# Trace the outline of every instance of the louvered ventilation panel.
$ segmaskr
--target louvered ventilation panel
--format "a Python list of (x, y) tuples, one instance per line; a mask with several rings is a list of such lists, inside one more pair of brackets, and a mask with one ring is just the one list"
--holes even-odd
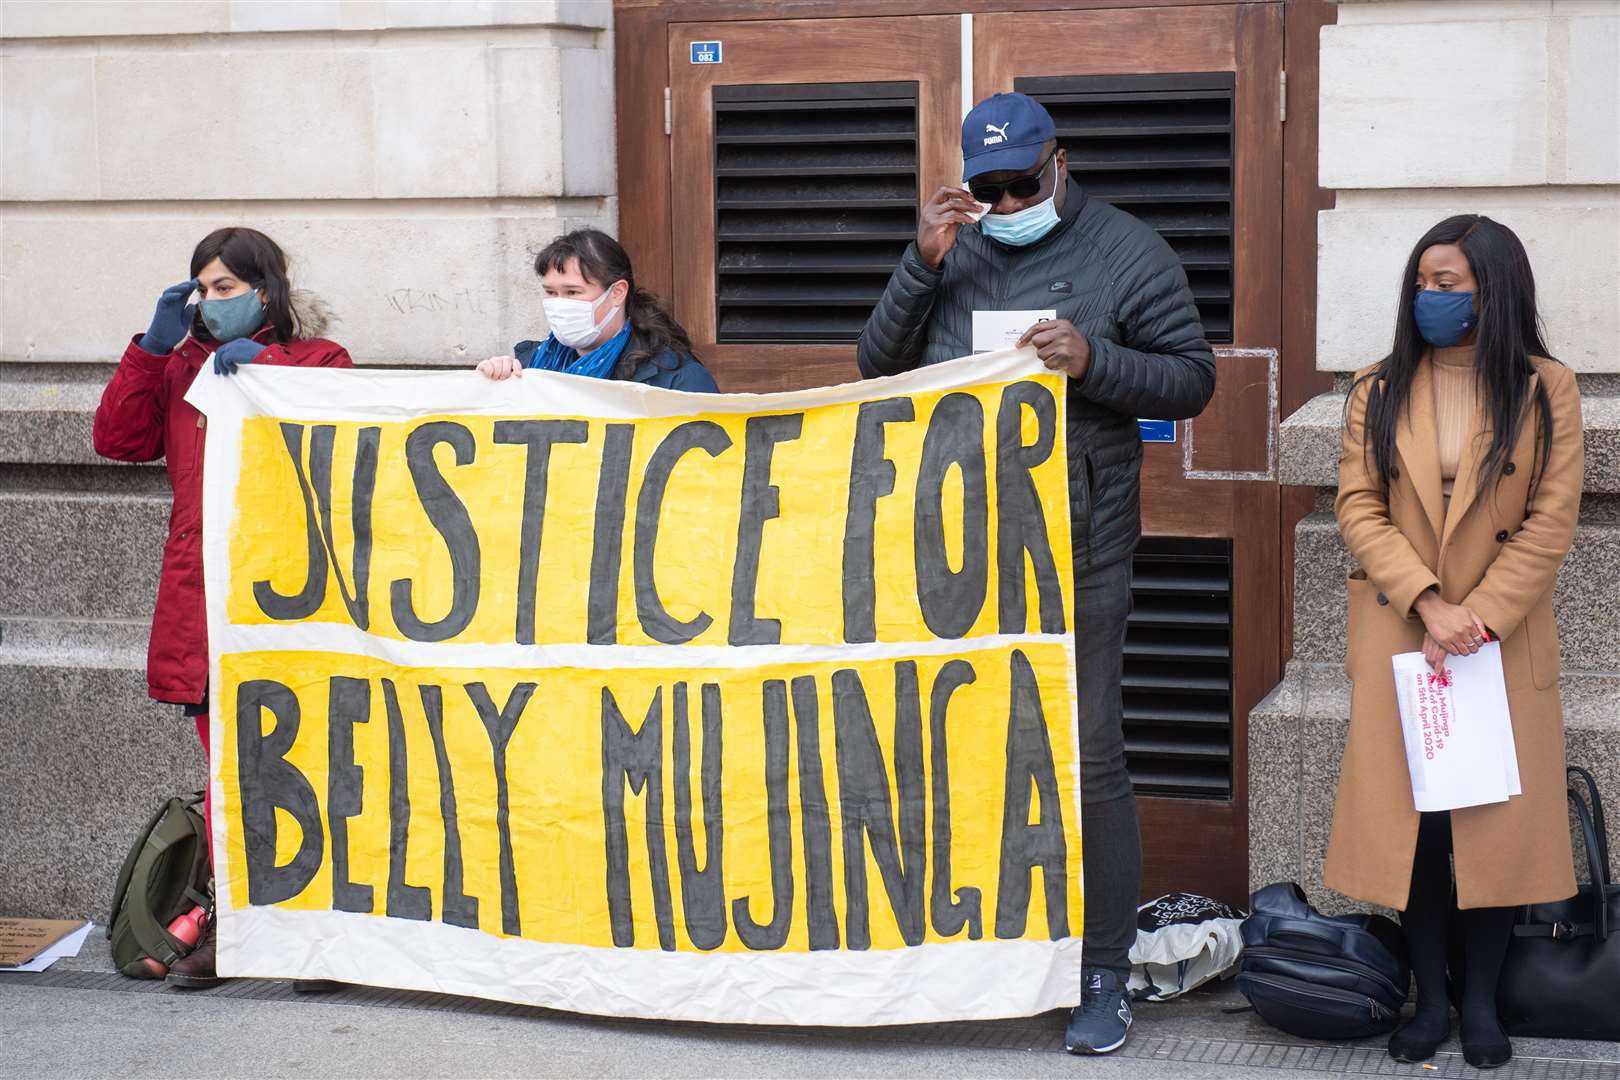
[(1060, 145), (1066, 149), (1070, 173), (1089, 194), (1121, 208), (1155, 228), (1178, 254), (1186, 271), (1209, 342), (1232, 341), (1233, 76), (1229, 73), (1023, 78), (1014, 87), (1041, 102), (1054, 117)]
[(1216, 798), (1230, 798), (1232, 746), (1231, 552), (1229, 541), (1151, 537), (1143, 539), (1133, 559), (1131, 588), (1134, 608), (1128, 622), (1124, 661), (1123, 696), (1126, 757), (1134, 787), (1139, 793)]
[(918, 205), (917, 84), (913, 82), (714, 86), (717, 264), (717, 341), (724, 342), (810, 343), (855, 341), (906, 247), (916, 234)]

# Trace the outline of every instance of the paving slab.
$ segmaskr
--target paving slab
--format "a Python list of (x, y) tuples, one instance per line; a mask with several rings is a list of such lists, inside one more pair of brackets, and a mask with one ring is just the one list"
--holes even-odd
[[(619, 1020), (439, 995), (350, 986), (330, 994), (298, 995), (285, 982), (237, 979), (213, 990), (189, 993), (113, 974), (104, 938), (94, 931), (80, 956), (38, 976), (0, 975), (0, 1080), (113, 1075), (133, 1077), (427, 1077), (942, 1076), (1047, 1076), (1255, 1078), (1343, 1076), (1485, 1077), (1464, 1064), (1454, 1040), (1442, 1048), (1431, 1069), (1391, 1062), (1378, 1038), (1343, 1044), (1306, 1043), (1269, 1028), (1248, 1011), (1231, 983), (1218, 984), (1166, 1004), (1139, 1003), (1131, 1042), (1120, 1053), (1104, 1059), (1071, 1057), (1062, 1051), (1063, 1012), (1016, 1020), (861, 1029), (793, 1029)], [(1521, 1039), (1511, 1067), (1488, 1074), (1495, 1080), (1620, 1080), (1620, 1044)]]

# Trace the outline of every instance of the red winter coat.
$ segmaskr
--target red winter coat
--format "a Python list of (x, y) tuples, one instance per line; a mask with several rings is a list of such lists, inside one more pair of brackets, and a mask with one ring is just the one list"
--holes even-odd
[[(201, 545), (202, 474), (205, 418), (183, 398), (217, 343), (188, 336), (169, 355), (155, 355), (140, 348), (138, 334), (127, 347), (115, 375), (104, 392), (94, 418), (93, 443), (99, 455), (120, 461), (143, 462), (166, 458), (173, 499), (149, 644), (147, 672), (150, 696), (160, 701), (187, 704), (201, 703), (207, 692), (208, 660)], [(299, 312), (306, 335), (286, 344), (272, 344), (268, 325), (253, 338), (270, 346), (254, 363), (319, 367), (351, 367), (353, 362), (343, 346), (313, 335), (326, 327), (326, 319)], [(201, 377), (215, 378), (210, 368)]]

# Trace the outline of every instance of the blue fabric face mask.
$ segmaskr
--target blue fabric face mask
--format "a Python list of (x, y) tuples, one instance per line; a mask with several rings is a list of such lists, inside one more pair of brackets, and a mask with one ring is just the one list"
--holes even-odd
[(1424, 289), (1416, 294), (1413, 305), (1414, 318), (1421, 336), (1432, 346), (1442, 348), (1457, 344), (1477, 325), (1478, 316), (1474, 308), (1474, 293), (1468, 292), (1430, 290)]
[(998, 214), (988, 213), (978, 221), (982, 231), (987, 236), (1009, 246), (1026, 246), (1042, 238), (1058, 225), (1060, 218), (1055, 206), (1056, 183), (1052, 195), (1037, 204), (1011, 214)]
[(200, 304), (200, 313), (209, 332), (216, 341), (223, 343), (250, 336), (263, 325), (266, 307), (260, 302), (256, 290), (250, 289), (236, 296), (217, 300), (203, 300)]

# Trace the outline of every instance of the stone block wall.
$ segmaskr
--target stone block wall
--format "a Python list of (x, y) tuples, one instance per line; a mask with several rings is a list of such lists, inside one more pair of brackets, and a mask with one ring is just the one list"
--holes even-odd
[(1455, 212), (1481, 212), (1515, 229), (1530, 253), (1553, 353), (1580, 372), (1620, 372), (1620, 138), (1620, 10), (1607, 0), (1357, 0), (1339, 3), (1337, 23), (1321, 30), (1319, 183), (1337, 191), (1335, 208), (1319, 214), (1317, 367), (1326, 371), (1352, 371), (1376, 360), (1387, 348), (1406, 258), (1417, 239), (1432, 225)]
[[(362, 363), (460, 364), (503, 350), (541, 325), (540, 292), (524, 258), (563, 230), (615, 221), (613, 95), (607, 3), (241, 3), (181, 4), (206, 26), (213, 11), (234, 19), (227, 33), (170, 32), (160, 3), (120, 6), (112, 36), (92, 36), (78, 13), (85, 7), (111, 12), (115, 5), (2, 4), (0, 194), (5, 226), (0, 245), (0, 361), (85, 364), (113, 361), (131, 333), (146, 328), (158, 291), (184, 277), (190, 251), (199, 238), (220, 224), (254, 224), (289, 251), (295, 283), (321, 293), (342, 319), (334, 333)], [(333, 12), (356, 17), (355, 25), (327, 26)], [(497, 9), (522, 22), (490, 25)], [(374, 8), (390, 21), (357, 21)], [(150, 14), (149, 29), (127, 25)]]
[(1482, 212), (1514, 228), (1529, 249), (1551, 350), (1579, 374), (1586, 448), (1584, 491), (1576, 538), (1553, 594), (1565, 668), (1560, 682), (1570, 762), (1592, 767), (1610, 801), (1620, 803), (1620, 401), (1620, 139), (1620, 14), (1611, 3), (1563, 0), (1341, 0), (1337, 24), (1322, 29), (1320, 183), (1337, 189), (1336, 207), (1319, 215), (1317, 368), (1336, 374), (1337, 386), (1285, 419), (1278, 437), (1281, 482), (1316, 489), (1316, 509), (1295, 528), (1293, 655), (1281, 684), (1250, 713), (1250, 886), (1295, 879), (1327, 911), (1362, 907), (1321, 885), (1339, 765), (1349, 721), (1349, 681), (1343, 672), (1347, 575), (1354, 567), (1332, 514), (1348, 375), (1389, 350), (1402, 269), (1412, 246), (1427, 228), (1454, 212)]
[(561, 231), (616, 224), (611, 16), (610, 0), (212, 0), (107, 4), (0, 1), (0, 551), (0, 833), (0, 915), (100, 916), (131, 833), (161, 796), (202, 786), (204, 761), (189, 721), (145, 695), (145, 648), (170, 500), (163, 465), (120, 465), (97, 458), (89, 441), (92, 412), (126, 342), (147, 327), (159, 291), (184, 277), (194, 243), (222, 224), (248, 224), (268, 232), (290, 255), (294, 284), (320, 293), (340, 319), (329, 333), (363, 365), (467, 365), (545, 331), (532, 255)]

